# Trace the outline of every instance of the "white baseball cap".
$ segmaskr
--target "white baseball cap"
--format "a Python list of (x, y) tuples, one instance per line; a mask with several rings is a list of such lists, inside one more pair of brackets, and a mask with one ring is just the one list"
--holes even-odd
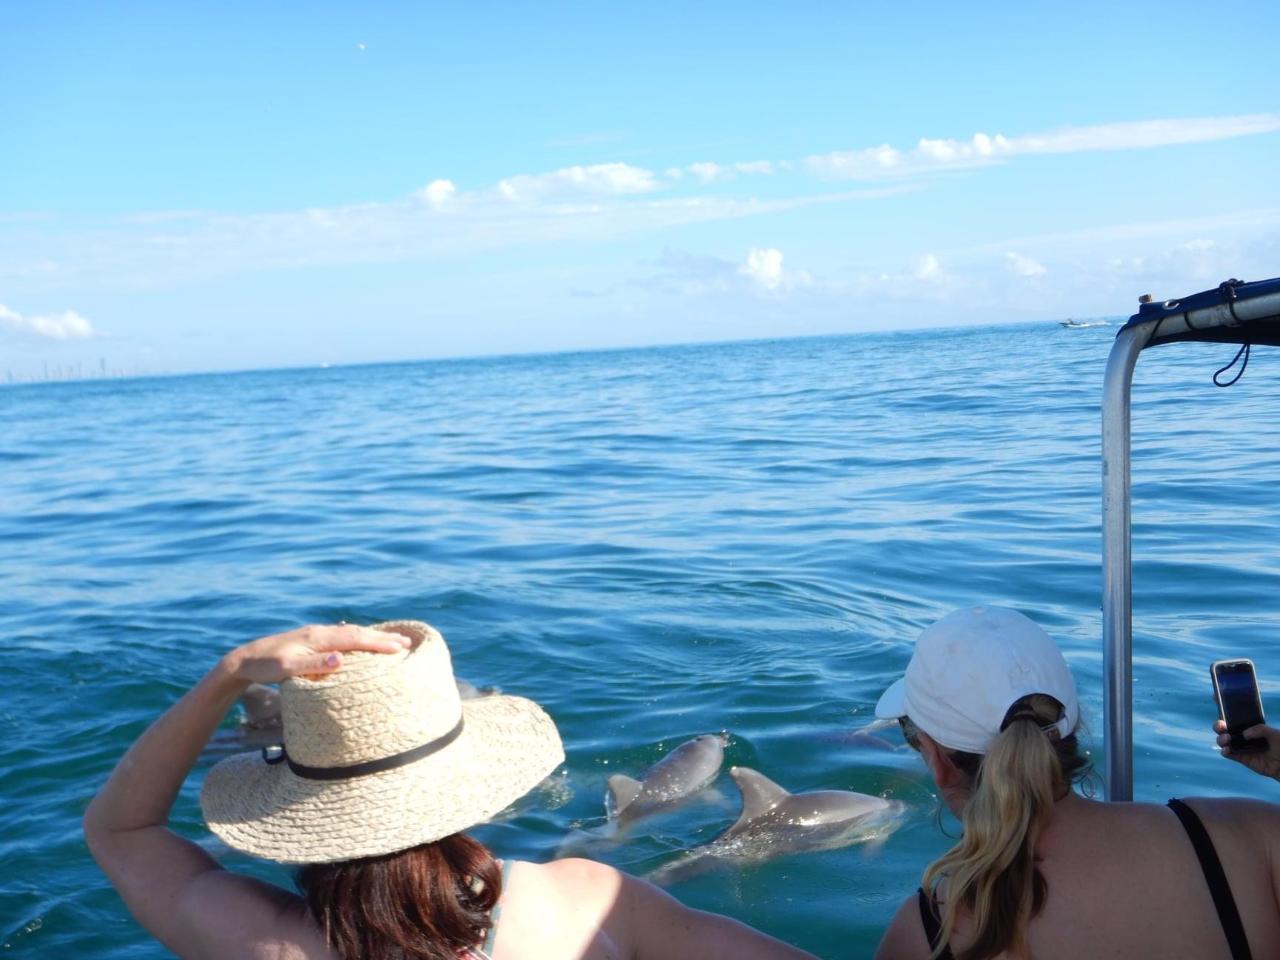
[(1009, 709), (1016, 701), (1030, 694), (1047, 694), (1062, 703), (1065, 713), (1055, 726), (1064, 739), (1077, 727), (1079, 711), (1075, 684), (1063, 655), (1048, 634), (1020, 612), (994, 605), (957, 609), (921, 632), (904, 676), (892, 684), (879, 699), (875, 712), (879, 718), (909, 717), (918, 728), (949, 749), (984, 755), (999, 732)]

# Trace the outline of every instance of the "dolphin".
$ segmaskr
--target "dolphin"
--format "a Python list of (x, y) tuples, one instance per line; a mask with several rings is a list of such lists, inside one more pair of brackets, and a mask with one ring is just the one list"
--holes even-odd
[(470, 682), (460, 678), (455, 678), (455, 684), (457, 688), (461, 699), (466, 700), (475, 699), (498, 693), (498, 689), (494, 687), (479, 688)]
[(649, 878), (663, 884), (681, 881), (726, 861), (758, 862), (791, 853), (830, 850), (864, 842), (882, 843), (898, 826), (905, 806), (901, 802), (849, 791), (829, 790), (792, 794), (754, 769), (734, 766), (729, 772), (742, 794), (742, 811), (737, 821), (713, 840), (655, 871)]
[(261, 683), (251, 683), (241, 695), (239, 700), (244, 712), (242, 725), (251, 730), (278, 729), (282, 724), (280, 694), (276, 688)]
[(906, 749), (906, 745), (900, 742), (895, 742), (896, 738), (886, 739), (881, 735), (884, 730), (897, 727), (897, 719), (881, 719), (868, 723), (857, 729), (836, 731), (818, 736), (822, 741), (860, 748), (894, 752)]
[(680, 745), (646, 770), (639, 780), (620, 774), (609, 777), (606, 809), (618, 830), (624, 829), (642, 818), (674, 808), (711, 784), (721, 769), (727, 737), (723, 735), (702, 735)]
[(863, 730), (859, 730), (844, 736), (843, 742), (853, 746), (890, 752), (896, 752), (904, 748), (902, 745), (896, 746), (890, 741)]

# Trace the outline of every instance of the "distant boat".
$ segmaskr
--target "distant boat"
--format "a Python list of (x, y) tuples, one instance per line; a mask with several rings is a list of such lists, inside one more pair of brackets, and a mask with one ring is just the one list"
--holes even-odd
[(1106, 320), (1077, 320), (1070, 318), (1059, 322), (1062, 327), (1072, 329), (1078, 329), (1102, 326), (1108, 325)]

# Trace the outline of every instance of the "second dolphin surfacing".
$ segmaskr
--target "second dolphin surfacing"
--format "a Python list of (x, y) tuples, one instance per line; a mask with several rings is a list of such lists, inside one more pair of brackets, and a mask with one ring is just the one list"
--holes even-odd
[(722, 735), (702, 735), (681, 745), (647, 769), (639, 780), (622, 775), (609, 777), (607, 803), (608, 812), (619, 831), (641, 818), (676, 807), (709, 785), (719, 773), (723, 761), (726, 738)]
[(729, 771), (742, 793), (742, 812), (738, 820), (714, 840), (661, 867), (648, 878), (660, 884), (676, 883), (727, 862), (757, 862), (796, 852), (830, 850), (858, 843), (880, 843), (899, 826), (904, 806), (901, 802), (849, 791), (829, 790), (792, 794), (757, 771), (744, 767), (734, 767)]

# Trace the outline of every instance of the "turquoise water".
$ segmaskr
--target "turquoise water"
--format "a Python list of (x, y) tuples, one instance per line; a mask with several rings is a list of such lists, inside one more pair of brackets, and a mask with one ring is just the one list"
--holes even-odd
[[(599, 827), (606, 776), (639, 771), (690, 735), (729, 730), (729, 761), (755, 766), (790, 789), (847, 788), (905, 801), (907, 820), (877, 854), (856, 847), (710, 874), (673, 888), (687, 902), (732, 914), (828, 957), (864, 957), (925, 863), (944, 848), (929, 782), (910, 751), (871, 748), (850, 735), (868, 721), (877, 695), (903, 669), (917, 630), (952, 607), (981, 600), (1021, 607), (1060, 639), (1078, 676), (1086, 718), (1101, 743), (1098, 399), (1114, 327), (1072, 331), (1038, 325), (564, 355), (21, 387), (0, 390), (0, 620), (10, 655), (0, 678), (0, 948), (11, 956), (137, 958), (165, 955), (129, 918), (84, 851), (78, 820), (91, 794), (132, 739), (232, 644), (306, 621), (429, 619), (449, 638), (461, 677), (539, 699), (559, 722), (569, 754), (565, 771), (508, 819), (480, 831), (502, 856), (550, 858), (570, 831)], [(1208, 380), (1232, 348), (1171, 345), (1142, 358), (1134, 391), (1136, 776), (1139, 798), (1229, 792), (1280, 800), (1280, 789), (1215, 756), (1207, 663), (1228, 655), (1253, 655), (1273, 701), (1280, 688), (1280, 450), (1275, 443), (1280, 371), (1275, 352), (1259, 350), (1239, 385), (1219, 391)], [(725, 797), (652, 822), (599, 856), (644, 874), (732, 820), (732, 783), (722, 775)], [(205, 762), (189, 780), (174, 813), (180, 828), (202, 837), (196, 797)], [(282, 871), (229, 854), (227, 863), (285, 882)], [(231, 723), (210, 754), (230, 750)]]

